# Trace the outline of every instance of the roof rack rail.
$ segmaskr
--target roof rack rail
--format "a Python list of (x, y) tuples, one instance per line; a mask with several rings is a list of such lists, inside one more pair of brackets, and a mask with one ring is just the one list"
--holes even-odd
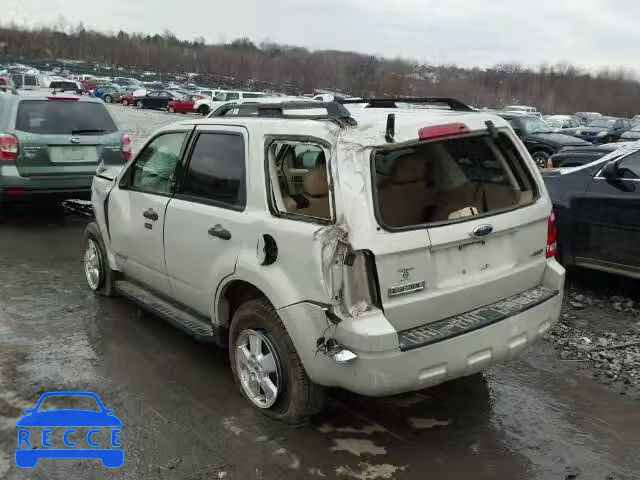
[(474, 111), (472, 108), (457, 99), (444, 97), (409, 97), (405, 98), (399, 97), (392, 97), (390, 98), (376, 98), (354, 99), (340, 99), (335, 101), (342, 104), (368, 104), (368, 108), (398, 108), (396, 103), (401, 103), (421, 105), (443, 105), (454, 111)]
[[(239, 117), (255, 117), (281, 119), (293, 119), (328, 120), (333, 121), (341, 126), (357, 126), (356, 120), (352, 117), (350, 112), (340, 103), (336, 102), (298, 101), (293, 102), (269, 103), (250, 102), (240, 103), (231, 103), (220, 106), (209, 115), (209, 117), (222, 117), (226, 116)], [(295, 114), (285, 113), (286, 111), (295, 110), (317, 110), (324, 109), (328, 112), (325, 114)], [(231, 114), (228, 113), (236, 110)]]

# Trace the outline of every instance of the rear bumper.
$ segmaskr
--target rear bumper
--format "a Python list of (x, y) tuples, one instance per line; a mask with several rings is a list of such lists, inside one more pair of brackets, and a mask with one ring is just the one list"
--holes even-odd
[(51, 202), (63, 201), (70, 199), (90, 200), (91, 196), (91, 187), (83, 189), (40, 189), (8, 188), (4, 189), (0, 188), (0, 203), (5, 204), (19, 204), (28, 203)]
[(15, 166), (3, 166), (0, 170), (0, 203), (22, 203), (34, 201), (64, 200), (72, 198), (89, 199), (91, 195), (91, 187), (93, 179), (93, 173), (89, 175), (59, 176), (54, 175), (25, 177), (20, 175)]
[(402, 351), (398, 334), (388, 323), (381, 312), (366, 317), (343, 322), (336, 327), (335, 338), (358, 355), (357, 359), (344, 365), (339, 365), (321, 353), (317, 353), (316, 339), (324, 335), (330, 337), (323, 309), (317, 306), (304, 303), (281, 309), (279, 313), (292, 338), (307, 372), (313, 381), (322, 385), (340, 387), (366, 396), (383, 396), (418, 390), (481, 371), (496, 363), (516, 358), (532, 343), (544, 335), (559, 318), (563, 299), (564, 270), (556, 261), (549, 261), (543, 282), (545, 287), (560, 293), (520, 313), (475, 330), (419, 348)]

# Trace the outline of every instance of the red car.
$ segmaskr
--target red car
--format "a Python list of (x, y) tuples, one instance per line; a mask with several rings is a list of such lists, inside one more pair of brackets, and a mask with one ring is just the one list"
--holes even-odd
[(123, 95), (120, 96), (120, 103), (124, 106), (133, 105), (134, 101), (134, 96), (131, 92), (131, 94), (127, 94)]
[(168, 103), (168, 111), (171, 113), (193, 113), (193, 106), (197, 100), (205, 98), (205, 95), (194, 94), (190, 94), (183, 97), (179, 99), (173, 100)]

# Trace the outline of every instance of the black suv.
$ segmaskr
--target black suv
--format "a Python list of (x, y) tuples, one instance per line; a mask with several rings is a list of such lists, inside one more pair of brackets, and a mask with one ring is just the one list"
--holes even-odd
[(586, 127), (582, 127), (577, 130), (575, 135), (580, 138), (596, 143), (601, 143), (603, 144), (618, 141), (622, 134), (633, 128), (630, 120), (626, 119), (611, 117), (599, 117), (591, 121)]
[(551, 127), (538, 116), (507, 113), (498, 113), (498, 115), (507, 120), (526, 147), (539, 168), (547, 168), (550, 157), (565, 147), (570, 146), (590, 145), (590, 143), (570, 135), (555, 133)]

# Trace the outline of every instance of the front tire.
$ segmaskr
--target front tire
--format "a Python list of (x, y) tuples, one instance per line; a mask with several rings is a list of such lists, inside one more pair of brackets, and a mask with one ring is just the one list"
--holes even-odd
[(210, 108), (206, 105), (201, 105), (198, 109), (198, 113), (203, 116), (205, 116), (209, 114), (210, 112)]
[(96, 222), (92, 222), (85, 228), (83, 246), (84, 244), (83, 262), (86, 280), (88, 285), (91, 290), (103, 296), (112, 297), (116, 295), (115, 286), (115, 272), (109, 267), (105, 246), (98, 226)]
[(168, 112), (174, 114), (175, 112), (175, 108), (173, 106), (169, 106), (168, 108)]
[(549, 159), (551, 155), (549, 152), (544, 151), (540, 150), (540, 151), (533, 152), (531, 155), (538, 168), (541, 169), (547, 168)]
[(138, 109), (140, 109), (144, 108), (144, 103), (140, 100), (138, 100), (135, 104)]
[(112, 103), (113, 99), (111, 95), (105, 95), (104, 98), (104, 102), (109, 104)]
[(240, 306), (233, 316), (229, 336), (229, 353), (234, 379), (245, 399), (254, 407), (266, 415), (289, 424), (299, 424), (304, 422), (311, 416), (321, 410), (323, 403), (323, 388), (313, 383), (309, 378), (296, 351), (292, 341), (273, 306), (265, 298), (249, 300)]
[(123, 99), (121, 103), (123, 106), (127, 106), (129, 105), (129, 101), (127, 99)]

